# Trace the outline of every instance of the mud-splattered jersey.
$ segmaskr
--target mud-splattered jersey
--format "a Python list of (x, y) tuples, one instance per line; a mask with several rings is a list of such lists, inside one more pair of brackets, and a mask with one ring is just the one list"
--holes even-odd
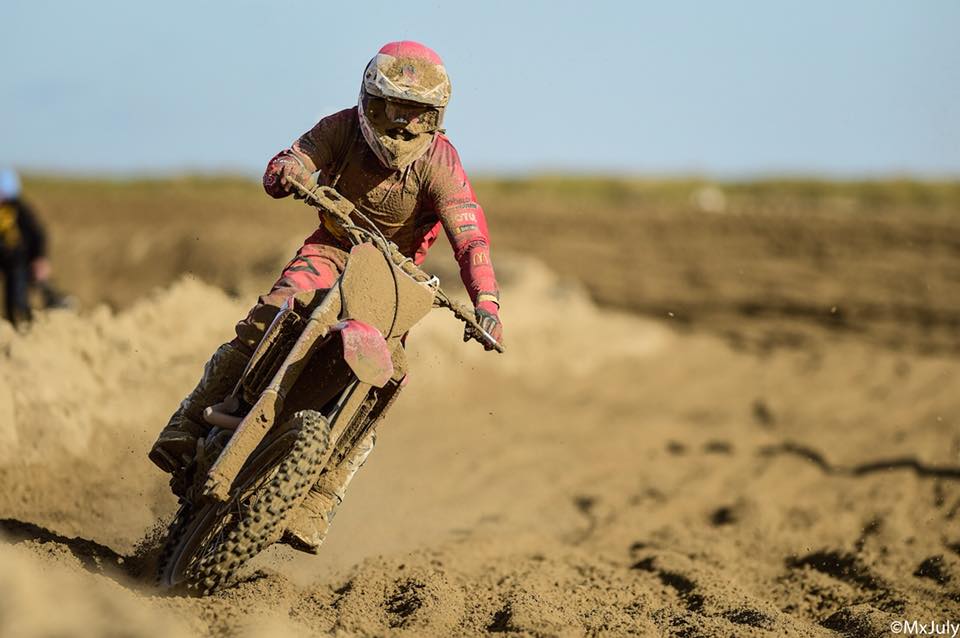
[(498, 303), (498, 288), (491, 260), (487, 223), (455, 149), (445, 135), (437, 134), (428, 152), (402, 170), (394, 170), (383, 166), (360, 134), (356, 106), (324, 118), (286, 150), (271, 160), (264, 177), (264, 189), (274, 198), (288, 195), (279, 182), (277, 160), (285, 155), (294, 154), (311, 170), (320, 171), (320, 182), (333, 186), (344, 196), (348, 198), (394, 242), (402, 253), (420, 263), (443, 228), (452, 244), (464, 284), (474, 304), (484, 301)]

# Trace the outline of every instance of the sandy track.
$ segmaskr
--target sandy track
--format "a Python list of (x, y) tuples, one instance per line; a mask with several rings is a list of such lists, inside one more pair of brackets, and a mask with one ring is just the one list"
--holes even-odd
[[(252, 635), (468, 635), (491, 632), (537, 635), (627, 634), (689, 636), (812, 635), (884, 636), (892, 619), (960, 619), (960, 432), (955, 359), (899, 353), (826, 334), (804, 348), (756, 354), (735, 350), (715, 337), (676, 332), (659, 323), (596, 309), (576, 287), (561, 283), (535, 262), (504, 259), (510, 355), (496, 358), (460, 343), (456, 323), (438, 312), (413, 335), (413, 383), (382, 430), (380, 444), (354, 485), (320, 558), (270, 549), (240, 586), (205, 600), (161, 596), (139, 577), (135, 545), (174, 505), (162, 478), (143, 457), (155, 431), (194, 381), (202, 362), (246, 308), (210, 286), (187, 279), (115, 316), (104, 309), (83, 317), (64, 312), (44, 317), (29, 335), (0, 334), (1, 527), (12, 544), (0, 545), (0, 635), (178, 635), (248, 633)], [(481, 387), (479, 399), (468, 392), (468, 382)], [(197, 313), (190, 323), (169, 320)]]

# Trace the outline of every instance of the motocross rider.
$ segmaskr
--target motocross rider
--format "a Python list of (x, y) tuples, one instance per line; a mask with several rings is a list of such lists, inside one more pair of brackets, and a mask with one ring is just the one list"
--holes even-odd
[[(448, 237), (480, 325), (500, 342), (499, 293), (492, 263), (486, 220), (454, 148), (441, 126), (452, 87), (442, 61), (433, 50), (417, 42), (401, 41), (384, 45), (364, 69), (358, 105), (326, 117), (269, 161), (263, 179), (264, 190), (275, 199), (290, 195), (290, 179), (305, 185), (315, 172), (320, 183), (334, 187), (357, 206), (404, 254), (420, 264), (442, 230)], [(236, 339), (219, 347), (205, 367), (202, 379), (171, 418), (151, 450), (149, 458), (165, 472), (175, 473), (183, 469), (195, 452), (197, 439), (209, 431), (201, 413), (231, 392), (260, 339), (284, 302), (299, 291), (331, 289), (344, 267), (350, 246), (321, 223), (284, 269), (279, 279), (236, 327)], [(371, 431), (338, 466), (324, 472), (298, 512), (290, 520), (282, 541), (308, 553), (317, 553), (348, 484), (373, 448), (375, 437)]]

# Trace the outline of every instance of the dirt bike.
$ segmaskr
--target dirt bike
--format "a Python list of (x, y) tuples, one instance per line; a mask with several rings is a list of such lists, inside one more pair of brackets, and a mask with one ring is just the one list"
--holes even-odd
[(335, 467), (382, 419), (401, 391), (406, 371), (404, 335), (434, 307), (445, 307), (466, 324), (466, 335), (501, 353), (504, 348), (478, 324), (470, 307), (450, 299), (441, 289), (437, 277), (431, 277), (401, 253), (354, 205), (332, 188), (291, 183), (296, 195), (318, 209), (325, 224), (352, 245), (347, 263), (335, 286), (320, 299), (287, 302), (268, 327), (231, 395), (205, 411), (205, 418), (214, 427), (198, 444), (196, 456), (182, 474), (180, 508), (170, 525), (158, 560), (157, 581), (162, 588), (186, 587), (204, 595), (228, 585), (243, 565), (282, 536), (286, 516), (299, 507), (325, 467)]

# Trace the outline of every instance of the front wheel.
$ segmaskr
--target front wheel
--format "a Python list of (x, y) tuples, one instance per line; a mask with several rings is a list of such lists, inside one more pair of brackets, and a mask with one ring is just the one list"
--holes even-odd
[(229, 584), (244, 564), (280, 538), (287, 513), (302, 502), (322, 471), (330, 454), (330, 425), (319, 412), (305, 410), (295, 414), (287, 425), (266, 439), (251, 456), (238, 475), (231, 498), (225, 502), (204, 499), (195, 503), (186, 500), (170, 526), (158, 569), (158, 582), (163, 588), (184, 585), (202, 594), (209, 594)]

